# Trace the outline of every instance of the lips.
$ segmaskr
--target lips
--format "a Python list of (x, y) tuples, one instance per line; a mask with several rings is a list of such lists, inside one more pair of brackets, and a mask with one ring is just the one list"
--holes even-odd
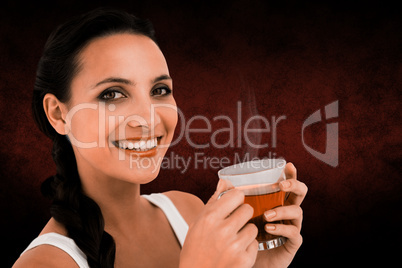
[(158, 145), (158, 141), (163, 137), (159, 136), (161, 137), (154, 137), (138, 139), (131, 139), (115, 141), (113, 143), (117, 148), (129, 151), (136, 152), (146, 152), (155, 149)]

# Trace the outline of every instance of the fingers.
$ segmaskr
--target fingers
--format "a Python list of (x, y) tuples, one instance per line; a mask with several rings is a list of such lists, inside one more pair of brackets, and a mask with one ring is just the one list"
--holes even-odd
[(287, 238), (288, 240), (285, 244), (285, 246), (293, 251), (297, 250), (301, 245), (303, 241), (301, 234), (297, 227), (293, 225), (277, 224), (270, 224), (270, 223), (265, 225), (265, 230), (269, 233), (274, 235), (283, 236)]
[(215, 202), (218, 198), (219, 195), (223, 192), (234, 188), (230, 181), (224, 179), (220, 179), (217, 185), (216, 191), (215, 192), (212, 196), (207, 203), (208, 204)]
[(301, 230), (301, 226), (303, 217), (303, 212), (300, 206), (294, 205), (290, 205), (288, 206), (284, 206), (275, 208), (265, 212), (264, 217), (266, 221), (271, 222), (282, 220), (291, 220), (291, 223), (297, 227), (299, 231)]
[[(264, 218), (269, 222), (265, 225), (265, 229), (269, 234), (283, 236), (289, 239), (284, 245), (289, 251), (294, 252), (301, 246), (303, 240), (300, 233), (303, 216), (303, 212), (300, 206), (306, 196), (308, 189), (304, 183), (297, 180), (297, 171), (292, 163), (288, 163), (285, 168), (286, 180), (281, 182), (279, 186), (282, 191), (289, 193), (288, 197), (285, 203), (286, 206), (277, 207), (264, 213)], [(292, 224), (271, 223), (272, 221), (289, 220)]]
[(252, 254), (253, 253), (255, 253), (255, 255), (251, 258), (256, 259), (257, 254), (258, 252), (259, 244), (257, 240), (255, 239), (253, 239), (251, 243), (248, 246), (246, 250), (248, 252)]
[(258, 229), (256, 226), (256, 225), (250, 223), (248, 224), (247, 224), (239, 231), (237, 239), (240, 245), (245, 245), (245, 249), (246, 248), (251, 244), (253, 243), (253, 242), (256, 238), (258, 233)]
[(253, 224), (246, 224), (244, 227), (238, 234), (236, 243), (239, 248), (234, 250), (239, 250), (241, 253), (244, 249), (247, 253), (247, 257), (245, 258), (245, 262), (243, 267), (251, 267), (254, 263), (257, 256), (258, 250), (258, 243), (256, 239), (257, 233), (258, 235), (258, 230), (256, 226)]
[(235, 189), (229, 191), (225, 194), (218, 200), (211, 201), (209, 205), (210, 213), (214, 214), (216, 216), (221, 219), (225, 219), (226, 218), (239, 207), (244, 204), (244, 194), (242, 191)]
[(254, 267), (255, 262), (257, 258), (258, 252), (258, 242), (255, 238), (249, 245), (246, 250), (247, 254), (248, 252), (248, 257), (249, 263), (246, 264), (245, 267)]
[(284, 170), (286, 178), (287, 179), (296, 179), (297, 177), (297, 170), (293, 164), (294, 163), (288, 162), (290, 163), (287, 163)]
[(287, 199), (286, 198), (286, 203), (289, 204), (301, 205), (307, 193), (308, 189), (306, 185), (302, 182), (299, 181), (295, 179), (289, 179), (291, 180), (282, 181), (279, 185), (281, 190), (290, 193)]
[(243, 204), (237, 208), (226, 220), (228, 222), (225, 224), (237, 232), (238, 231), (252, 218), (254, 210), (249, 204)]

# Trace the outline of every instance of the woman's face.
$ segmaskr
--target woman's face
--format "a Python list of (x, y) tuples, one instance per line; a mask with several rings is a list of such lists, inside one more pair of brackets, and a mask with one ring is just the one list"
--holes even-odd
[(172, 94), (172, 83), (165, 58), (159, 48), (150, 38), (141, 35), (122, 33), (95, 39), (87, 45), (79, 55), (78, 74), (73, 78), (71, 86), (71, 97), (66, 106), (68, 114), (66, 118), (66, 128), (69, 132), (68, 136), (73, 145), (79, 171), (81, 176), (95, 176), (99, 178), (106, 177), (137, 183), (146, 183), (154, 179), (158, 174), (161, 162), (172, 140), (177, 120), (177, 113), (176, 104)]

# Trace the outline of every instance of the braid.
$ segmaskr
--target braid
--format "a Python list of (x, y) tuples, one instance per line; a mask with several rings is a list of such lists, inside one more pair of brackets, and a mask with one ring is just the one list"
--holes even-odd
[(46, 94), (52, 94), (61, 102), (66, 103), (71, 97), (71, 82), (79, 69), (79, 53), (87, 44), (96, 38), (117, 33), (130, 33), (144, 35), (155, 41), (154, 31), (152, 25), (149, 21), (140, 19), (123, 11), (99, 8), (77, 17), (59, 26), (50, 36), (45, 45), (42, 57), (39, 61), (34, 87), (32, 107), (35, 121), (41, 131), (54, 141), (52, 154), (57, 167), (57, 174), (47, 179), (42, 185), (43, 194), (53, 199), (51, 207), (51, 216), (67, 228), (68, 236), (72, 238), (80, 249), (86, 254), (88, 263), (92, 267), (113, 267), (115, 256), (115, 244), (113, 238), (104, 229), (104, 220), (99, 206), (90, 198), (83, 193), (82, 187), (72, 146), (65, 137), (57, 133), (48, 120), (43, 107), (43, 99)]
[(85, 254), (90, 267), (113, 267), (115, 255), (115, 244), (113, 239), (104, 229), (104, 220), (99, 206), (90, 198), (83, 193), (72, 148), (68, 140), (63, 136), (57, 135), (54, 140), (52, 155), (57, 167), (57, 174), (45, 181), (42, 185), (42, 191), (45, 195), (53, 198), (53, 202), (51, 206), (50, 213), (54, 219), (64, 225), (68, 232), (68, 236), (74, 240), (77, 245)]

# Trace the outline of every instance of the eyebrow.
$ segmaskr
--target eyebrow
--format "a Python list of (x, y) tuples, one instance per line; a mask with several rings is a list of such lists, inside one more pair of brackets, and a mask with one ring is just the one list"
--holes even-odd
[[(95, 88), (103, 84), (108, 83), (120, 83), (128, 85), (132, 85), (136, 84), (129, 80), (124, 78), (114, 77), (109, 77), (99, 82), (91, 88)], [(164, 80), (172, 80), (172, 79), (169, 75), (163, 74), (165, 75), (161, 75), (152, 80), (152, 83), (156, 83), (161, 81)]]
[(93, 89), (103, 84), (108, 83), (120, 83), (129, 85), (133, 85), (133, 84), (130, 80), (122, 78), (114, 77), (109, 77), (99, 82), (91, 88), (93, 88)]
[(161, 81), (164, 80), (172, 80), (172, 78), (168, 75), (163, 75), (156, 77), (152, 82), (152, 83), (156, 83)]

